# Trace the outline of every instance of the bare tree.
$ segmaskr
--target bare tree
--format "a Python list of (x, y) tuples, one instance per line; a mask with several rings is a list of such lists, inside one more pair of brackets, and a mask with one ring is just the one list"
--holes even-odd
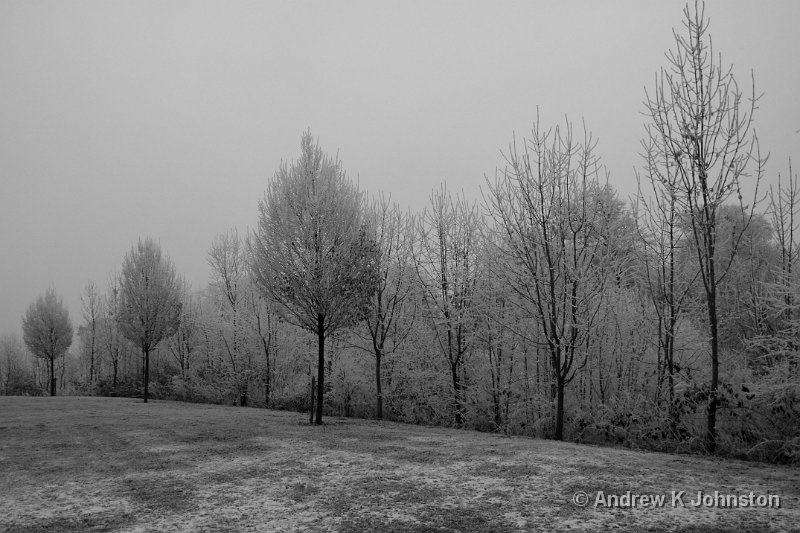
[(346, 176), (339, 161), (326, 156), (307, 131), (302, 137), (300, 158), (291, 164), (282, 164), (269, 185), (264, 199), (259, 202), (259, 223), (252, 240), (252, 268), (253, 278), (266, 297), (277, 304), (286, 320), (317, 335), (318, 353), (316, 424), (321, 424), (324, 389), (325, 339), (337, 330), (354, 325), (366, 315), (377, 284), (379, 251), (365, 222), (362, 195)]
[(29, 307), (22, 319), (23, 335), (24, 342), (34, 355), (47, 361), (49, 365), (50, 379), (50, 396), (56, 396), (55, 360), (64, 356), (71, 345), (73, 338), (73, 328), (66, 308), (61, 297), (51, 288), (37, 298)]
[(798, 365), (798, 338), (800, 338), (800, 322), (798, 314), (798, 289), (796, 263), (798, 259), (797, 224), (797, 211), (800, 206), (800, 182), (797, 174), (793, 172), (790, 159), (788, 182), (778, 173), (777, 188), (770, 187), (769, 202), (769, 212), (777, 246), (779, 264), (776, 268), (771, 282), (762, 283), (763, 294), (760, 299), (767, 309), (762, 320), (768, 323), (759, 328), (759, 334), (750, 340), (750, 345), (763, 355), (763, 360), (768, 368), (782, 360), (788, 360), (790, 373), (796, 372)]
[(150, 352), (164, 339), (173, 335), (178, 328), (182, 309), (180, 283), (171, 260), (162, 253), (160, 245), (148, 237), (138, 242), (124, 258), (120, 278), (120, 298), (117, 318), (121, 333), (141, 349), (143, 357), (144, 403), (148, 400)]
[(181, 378), (186, 379), (191, 365), (192, 357), (196, 350), (199, 322), (200, 306), (188, 283), (184, 279), (181, 284), (181, 307), (180, 324), (173, 336), (169, 338), (168, 345), (169, 350), (179, 367), (181, 374)]
[[(716, 423), (719, 377), (719, 342), (718, 289), (736, 256), (739, 241), (750, 223), (758, 197), (758, 189), (766, 159), (761, 157), (758, 139), (752, 126), (757, 100), (754, 87), (750, 97), (745, 98), (730, 68), (722, 69), (721, 60), (714, 53), (703, 6), (695, 2), (694, 9), (684, 8), (684, 34), (674, 31), (676, 48), (667, 54), (669, 66), (657, 74), (654, 92), (646, 92), (647, 123), (646, 130), (652, 146), (662, 151), (660, 158), (670, 160), (678, 178), (673, 188), (678, 208), (687, 217), (704, 291), (710, 340), (710, 373), (705, 444), (707, 450), (712, 453), (716, 447)], [(739, 219), (730, 236), (731, 244), (725, 257), (721, 256), (718, 249), (718, 221), (720, 209), (727, 200), (732, 198), (739, 201)], [(742, 183), (744, 178), (751, 178), (755, 186), (751, 205), (744, 205)]]
[(493, 274), (502, 277), (538, 324), (529, 329), (528, 340), (546, 346), (553, 374), (555, 410), (554, 439), (563, 439), (565, 386), (574, 378), (576, 368), (585, 364), (587, 345), (593, 330), (607, 275), (605, 269), (609, 252), (609, 231), (606, 201), (608, 194), (598, 180), (601, 170), (595, 151), (596, 143), (585, 129), (582, 144), (573, 139), (573, 127), (567, 120), (566, 127), (542, 131), (537, 118), (530, 140), (524, 141), (521, 150), (514, 141), (505, 157), (507, 164), (492, 183), (487, 177), (488, 193), (484, 195), (488, 211), (503, 239), (497, 253), (502, 260)]
[[(488, 393), (491, 399), (491, 414), (496, 431), (508, 429), (509, 417), (515, 379), (515, 366), (519, 366), (519, 355), (523, 338), (519, 333), (522, 318), (519, 307), (512, 300), (515, 296), (501, 277), (487, 274), (481, 279), (478, 287), (476, 308), (479, 318), (476, 328), (476, 335), (486, 353), (490, 380)], [(489, 264), (497, 258), (496, 249), (503, 245), (487, 240), (496, 237), (496, 231), (485, 237), (487, 245), (482, 252), (488, 256), (483, 259), (484, 264)]]
[(449, 366), (453, 399), (452, 404), (454, 423), (459, 427), (463, 425), (465, 416), (464, 363), (474, 345), (475, 295), (480, 273), (479, 269), (481, 221), (477, 206), (468, 203), (463, 194), (454, 197), (443, 187), (431, 194), (429, 206), (423, 211), (416, 224), (417, 239), (414, 244), (413, 258), (418, 278), (422, 285), (426, 314), (432, 326), (440, 352), (445, 358)]
[(679, 206), (677, 192), (681, 183), (677, 167), (668, 154), (662, 139), (649, 138), (643, 140), (644, 178), (652, 195), (646, 194), (641, 175), (637, 172), (638, 190), (636, 208), (637, 231), (642, 248), (641, 258), (651, 303), (658, 319), (658, 351), (656, 401), (660, 403), (665, 381), (670, 431), (674, 434), (678, 430), (679, 414), (675, 401), (676, 335), (678, 323), (699, 272), (687, 272), (691, 267), (689, 259), (691, 242), (686, 230), (685, 217)]
[(98, 321), (100, 317), (101, 307), (101, 298), (93, 281), (87, 283), (81, 298), (85, 332), (87, 336), (89, 363), (89, 384), (93, 386), (96, 376), (96, 352)]
[(29, 358), (22, 341), (16, 333), (0, 336), (0, 394), (7, 395), (23, 394), (27, 395), (37, 393), (35, 381)]
[(779, 172), (778, 177), (777, 190), (770, 186), (769, 209), (772, 219), (772, 225), (775, 231), (781, 256), (781, 281), (786, 287), (784, 298), (786, 318), (789, 322), (794, 318), (792, 309), (794, 305), (791, 288), (795, 273), (793, 268), (798, 256), (798, 245), (796, 241), (797, 221), (797, 211), (800, 206), (800, 184), (797, 173), (793, 173), (791, 158), (788, 165), (788, 183), (784, 182)]
[(121, 358), (121, 335), (118, 323), (120, 291), (120, 281), (118, 276), (114, 275), (110, 280), (107, 294), (103, 303), (103, 325), (102, 330), (105, 349), (112, 368), (112, 386), (115, 391), (117, 390)]
[[(246, 304), (248, 308), (248, 320), (252, 330), (257, 336), (264, 355), (264, 373), (262, 377), (264, 388), (265, 408), (269, 408), (272, 396), (274, 367), (273, 361), (275, 357), (275, 347), (277, 343), (277, 326), (278, 318), (272, 303), (256, 286), (252, 279), (248, 279), (246, 297)], [(249, 233), (245, 239), (245, 247), (249, 254), (253, 251)], [(249, 256), (248, 261), (253, 260)]]
[(369, 209), (370, 226), (376, 230), (376, 241), (380, 251), (379, 275), (376, 289), (372, 297), (372, 304), (364, 322), (364, 327), (357, 330), (356, 335), (370, 347), (365, 349), (375, 357), (376, 419), (383, 419), (383, 395), (381, 375), (381, 364), (384, 358), (397, 351), (413, 329), (415, 311), (415, 300), (411, 296), (413, 286), (411, 276), (413, 267), (411, 261), (410, 247), (412, 236), (406, 218), (396, 204), (392, 204), (387, 198), (380, 196)]
[(246, 407), (248, 400), (248, 388), (251, 369), (250, 358), (242, 353), (241, 322), (240, 317), (242, 300), (244, 296), (244, 286), (247, 281), (247, 257), (245, 247), (235, 228), (215, 237), (208, 253), (207, 262), (211, 268), (212, 286), (221, 298), (216, 301), (221, 318), (230, 323), (230, 342), (223, 328), (219, 328), (219, 334), (228, 356), (235, 388), (241, 405)]

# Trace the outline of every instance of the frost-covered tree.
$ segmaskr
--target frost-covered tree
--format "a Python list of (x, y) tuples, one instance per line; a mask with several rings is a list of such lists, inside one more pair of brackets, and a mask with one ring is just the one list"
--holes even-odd
[[(523, 315), (513, 293), (502, 276), (493, 275), (489, 273), (480, 280), (476, 297), (478, 316), (475, 327), (479, 350), (484, 356), (480, 368), (483, 379), (483, 391), (490, 403), (484, 407), (486, 413), (490, 414), (495, 430), (507, 430), (512, 409), (512, 403), (515, 399), (514, 382), (520, 380), (516, 374), (519, 369), (524, 349), (523, 336), (519, 333), (523, 322)], [(495, 232), (487, 231), (484, 240), (482, 264), (501, 267), (502, 261), (497, 251), (502, 247), (502, 236)], [(492, 267), (487, 266), (487, 270), (491, 271)]]
[(513, 142), (506, 156), (507, 166), (499, 172), (494, 182), (487, 180), (488, 190), (485, 200), (502, 244), (497, 250), (500, 261), (493, 273), (503, 279), (516, 299), (524, 305), (532, 323), (528, 329), (529, 341), (541, 346), (548, 352), (553, 375), (555, 412), (554, 439), (563, 439), (565, 388), (574, 379), (577, 369), (585, 364), (589, 345), (595, 332), (595, 323), (614, 250), (610, 245), (612, 232), (610, 211), (613, 207), (613, 195), (599, 179), (602, 171), (595, 151), (596, 143), (587, 131), (582, 142), (574, 138), (572, 125), (567, 121), (565, 128), (541, 129), (537, 118), (530, 138), (520, 146)]
[(316, 424), (321, 424), (324, 387), (325, 339), (338, 330), (355, 324), (365, 316), (369, 308), (371, 295), (375, 292), (378, 278), (379, 251), (371, 228), (366, 224), (362, 194), (346, 176), (339, 161), (326, 155), (308, 132), (302, 137), (300, 158), (290, 164), (283, 163), (269, 184), (264, 199), (259, 202), (259, 223), (252, 240), (252, 272), (254, 280), (267, 298), (276, 304), (286, 320), (316, 334), (318, 346), (317, 401)]
[(30, 361), (22, 340), (17, 334), (7, 334), (0, 337), (0, 394), (7, 395), (30, 395), (39, 393)]
[(180, 370), (180, 378), (186, 380), (198, 342), (200, 323), (199, 325), (200, 305), (196, 295), (192, 293), (190, 286), (183, 279), (181, 290), (182, 299), (180, 324), (174, 335), (168, 340), (168, 348)]
[(423, 293), (424, 316), (428, 319), (434, 333), (436, 345), (448, 364), (451, 384), (453, 422), (459, 427), (464, 424), (466, 411), (465, 362), (474, 347), (475, 335), (475, 298), (480, 275), (481, 218), (476, 205), (467, 201), (463, 194), (454, 197), (444, 186), (431, 194), (430, 204), (417, 220), (413, 257), (416, 271)]
[(108, 290), (107, 294), (103, 300), (101, 326), (102, 343), (108, 362), (111, 366), (112, 374), (112, 386), (115, 391), (117, 389), (123, 350), (121, 334), (118, 321), (119, 311), (120, 289), (120, 279), (116, 276), (112, 276), (109, 282)]
[(220, 322), (216, 328), (229, 363), (233, 386), (238, 396), (240, 405), (246, 406), (248, 401), (248, 386), (252, 371), (252, 361), (248, 350), (244, 349), (243, 329), (241, 315), (243, 310), (246, 291), (245, 286), (248, 280), (247, 271), (247, 253), (245, 245), (235, 228), (215, 237), (208, 252), (207, 261), (211, 269), (212, 281), (211, 285), (212, 299), (218, 310)]
[(22, 319), (23, 335), (24, 342), (34, 355), (47, 361), (49, 367), (51, 396), (56, 396), (55, 360), (64, 356), (72, 343), (73, 337), (73, 329), (67, 309), (64, 305), (61, 297), (51, 288), (32, 302)]
[(669, 428), (673, 435), (678, 431), (679, 416), (675, 394), (676, 370), (679, 366), (676, 353), (678, 325), (691, 295), (691, 290), (699, 274), (693, 267), (691, 259), (691, 246), (683, 212), (678, 204), (676, 192), (679, 182), (677, 168), (665, 149), (663, 139), (648, 138), (642, 141), (644, 164), (643, 176), (637, 172), (638, 189), (636, 207), (636, 224), (641, 247), (640, 257), (650, 302), (658, 323), (658, 346), (656, 402), (661, 403), (663, 397), (667, 404)]
[(412, 291), (413, 286), (411, 254), (411, 241), (413, 236), (407, 219), (396, 204), (381, 196), (375, 201), (368, 211), (371, 226), (376, 230), (376, 239), (380, 252), (378, 283), (373, 295), (369, 313), (363, 323), (364, 327), (354, 332), (361, 341), (361, 346), (375, 357), (376, 418), (383, 418), (383, 395), (381, 362), (388, 356), (397, 351), (412, 331), (416, 311)]
[(173, 335), (178, 329), (182, 307), (181, 284), (171, 260), (162, 253), (160, 245), (151, 238), (139, 241), (124, 258), (120, 278), (119, 306), (117, 318), (121, 333), (141, 349), (143, 358), (144, 402), (148, 401), (149, 372), (150, 352), (164, 339)]
[(84, 322), (83, 326), (79, 328), (79, 332), (84, 339), (86, 355), (88, 356), (88, 382), (90, 386), (94, 383), (97, 373), (97, 351), (98, 325), (100, 318), (102, 304), (101, 297), (94, 282), (90, 281), (87, 284), (81, 297), (82, 311)]
[[(708, 399), (705, 447), (712, 453), (716, 447), (716, 420), (718, 403), (720, 348), (718, 291), (738, 251), (740, 242), (752, 219), (765, 160), (760, 154), (758, 139), (753, 128), (753, 122), (757, 99), (754, 89), (748, 98), (740, 88), (730, 66), (723, 68), (720, 56), (715, 54), (708, 31), (709, 21), (701, 5), (696, 1), (692, 10), (687, 4), (684, 10), (684, 33), (674, 31), (675, 47), (667, 55), (669, 65), (657, 74), (654, 91), (647, 91), (646, 105), (648, 121), (646, 129), (650, 145), (661, 152), (657, 159), (668, 160), (676, 177), (664, 182), (664, 187), (674, 196), (678, 210), (686, 215), (693, 252), (699, 265), (700, 279), (704, 292), (709, 336), (710, 378), (707, 393)], [(718, 232), (721, 209), (728, 200), (734, 200), (738, 208), (737, 222), (732, 225), (732, 234), (724, 236)], [(746, 181), (753, 183), (755, 191), (752, 202), (745, 206), (742, 187)], [(720, 237), (730, 239), (728, 250), (723, 256), (718, 245)]]
[[(247, 308), (247, 314), (246, 319), (250, 326), (251, 333), (257, 337), (257, 341), (264, 356), (262, 380), (264, 387), (264, 406), (269, 408), (273, 392), (275, 371), (274, 366), (276, 347), (278, 340), (278, 317), (272, 304), (256, 286), (248, 280), (247, 289), (245, 295), (245, 304)], [(251, 249), (248, 238), (247, 249)]]

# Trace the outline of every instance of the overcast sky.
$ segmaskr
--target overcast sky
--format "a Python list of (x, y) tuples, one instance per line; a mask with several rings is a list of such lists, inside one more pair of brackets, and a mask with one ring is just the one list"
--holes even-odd
[[(80, 320), (80, 294), (91, 279), (103, 289), (139, 236), (154, 236), (196, 289), (208, 283), (207, 249), (215, 235), (235, 226), (242, 232), (257, 221), (257, 203), (282, 159), (296, 158), (302, 132), (308, 128), (327, 152), (338, 153), (346, 169), (365, 191), (390, 193), (403, 207), (420, 210), (441, 180), (477, 199), (484, 175), (492, 175), (514, 133), (526, 135), (539, 107), (544, 124), (583, 118), (599, 140), (598, 149), (622, 198), (634, 194), (645, 86), (651, 87), (682, 18), (683, 2), (533, 2), (399, 2), (59, 1), (0, 0), (0, 334), (21, 331), (21, 317), (32, 300), (52, 285), (64, 298), (76, 327)], [(761, 2), (725, 0), (706, 3), (715, 47), (746, 87), (752, 69), (763, 98), (755, 120), (764, 150), (772, 152), (767, 174), (785, 173), (790, 155), (800, 164), (800, 1)]]

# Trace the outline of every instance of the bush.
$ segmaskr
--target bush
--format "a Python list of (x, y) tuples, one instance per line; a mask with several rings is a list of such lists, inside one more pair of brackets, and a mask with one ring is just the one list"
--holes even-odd
[(270, 403), (270, 408), (278, 410), (282, 410), (300, 412), (308, 412), (310, 409), (310, 395), (304, 391), (302, 392), (297, 392), (284, 396), (272, 397)]
[(142, 396), (141, 385), (138, 381), (124, 380), (118, 380), (116, 388), (111, 379), (102, 379), (96, 383), (93, 390), (95, 395), (109, 397), (131, 397), (133, 398)]
[(43, 393), (42, 389), (37, 385), (32, 373), (26, 372), (23, 373), (15, 374), (12, 379), (8, 380), (4, 389), (4, 394), (11, 396), (41, 396)]

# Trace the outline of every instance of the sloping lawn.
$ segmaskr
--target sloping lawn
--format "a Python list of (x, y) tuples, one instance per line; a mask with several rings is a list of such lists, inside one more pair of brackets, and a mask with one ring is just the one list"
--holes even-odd
[[(0, 398), (0, 531), (500, 531), (800, 531), (800, 469), (689, 456), (676, 456), (373, 421), (328, 418), (322, 427), (310, 426), (306, 415), (255, 409), (127, 399), (87, 398)], [(748, 507), (692, 506), (698, 492), (741, 495)], [(758, 496), (779, 495), (781, 507), (758, 507)], [(586, 506), (575, 505), (572, 495), (583, 490), (589, 499)], [(639, 498), (645, 494), (665, 497), (657, 507)], [(609, 496), (622, 496), (623, 507), (602, 505)]]

